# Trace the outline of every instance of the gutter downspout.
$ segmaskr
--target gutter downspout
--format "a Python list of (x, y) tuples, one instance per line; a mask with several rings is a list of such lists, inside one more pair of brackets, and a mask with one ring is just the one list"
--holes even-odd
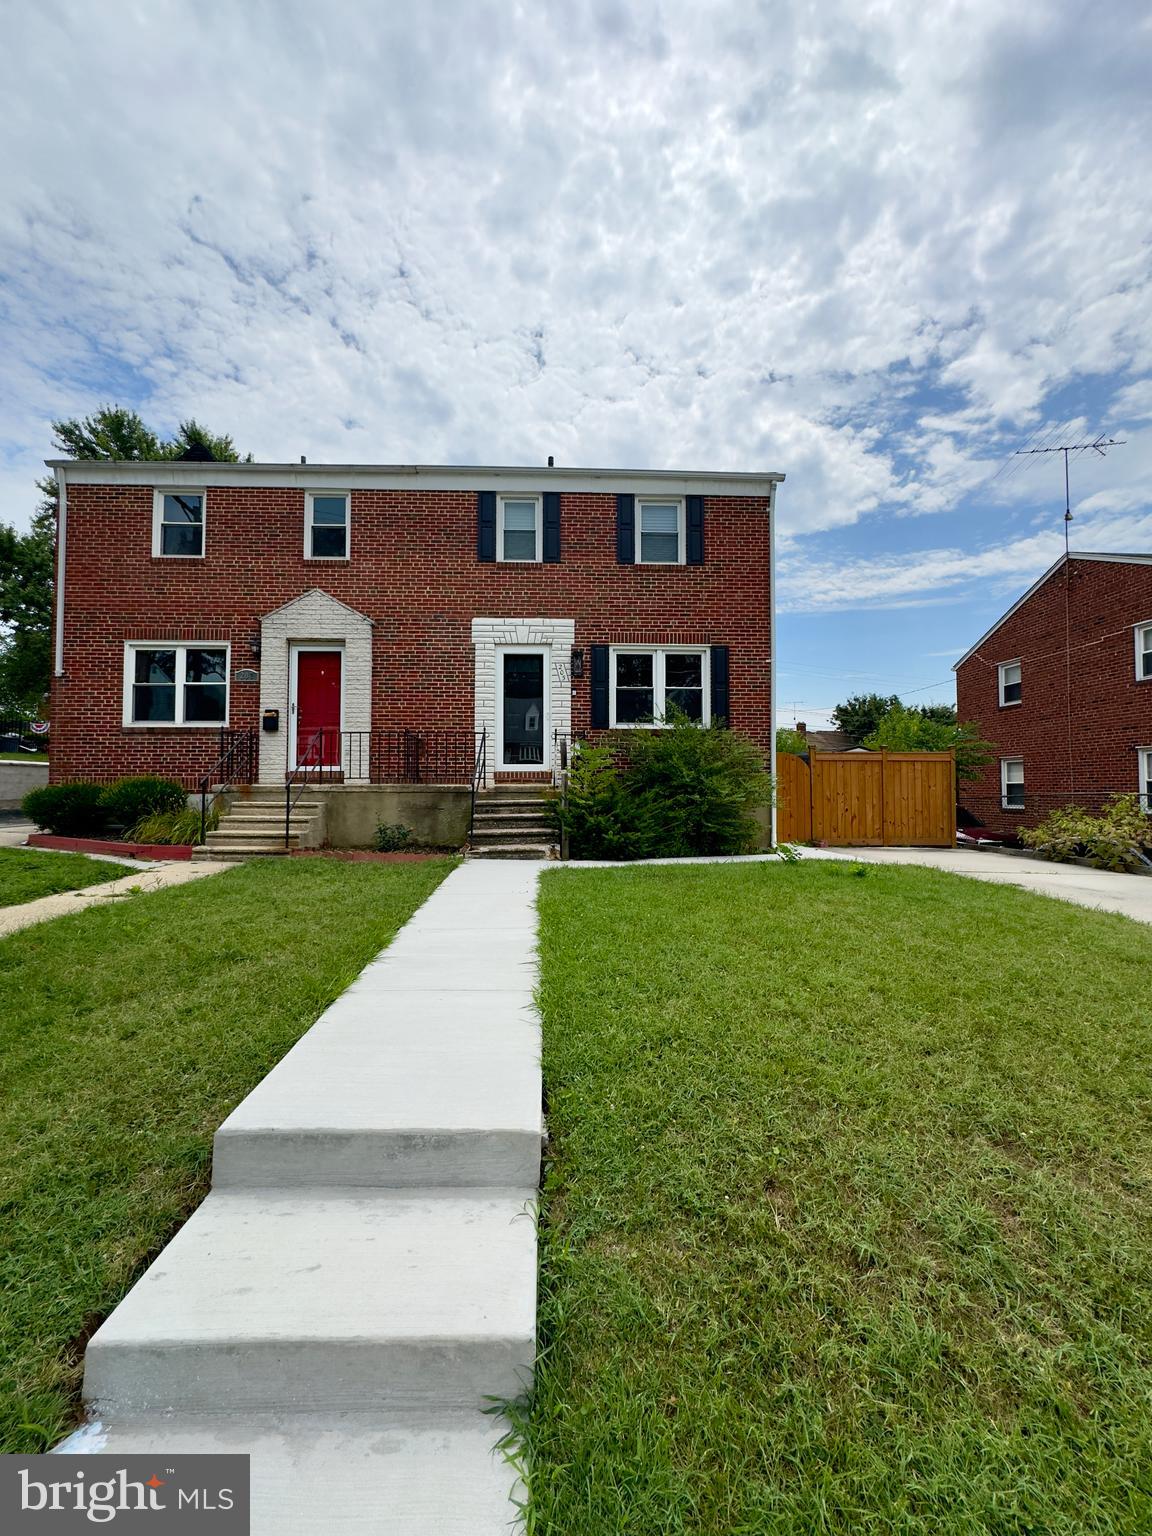
[(58, 506), (54, 629), (54, 676), (61, 679), (64, 674), (64, 613), (67, 525), (67, 492), (66, 469), (58, 467), (54, 470), (58, 491)]
[(772, 482), (769, 494), (769, 545), (770, 579), (769, 588), (770, 670), (769, 674), (770, 702), (769, 724), (770, 734), (770, 773), (773, 789), (770, 823), (770, 836), (772, 849), (777, 846), (777, 816), (776, 783), (777, 764), (775, 719), (776, 697), (776, 641), (775, 564), (775, 504), (777, 484)]

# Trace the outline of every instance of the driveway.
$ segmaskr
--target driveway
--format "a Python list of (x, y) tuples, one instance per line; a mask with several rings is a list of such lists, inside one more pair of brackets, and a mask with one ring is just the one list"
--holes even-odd
[(1114, 873), (997, 852), (962, 848), (949, 849), (885, 848), (846, 849), (799, 848), (802, 859), (836, 859), (869, 864), (908, 864), (924, 866), (994, 883), (1011, 884), (1041, 894), (1095, 909), (1116, 912), (1152, 925), (1152, 878)]

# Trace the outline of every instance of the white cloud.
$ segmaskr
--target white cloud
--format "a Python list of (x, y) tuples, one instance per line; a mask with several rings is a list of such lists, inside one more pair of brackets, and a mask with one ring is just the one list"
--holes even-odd
[[(887, 515), (940, 514), (971, 501), (1001, 455), (1047, 415), (1053, 390), (1104, 381), (1119, 413), (1147, 410), (1152, 324), (1148, 295), (1149, 33), (1133, 0), (1121, 0), (1105, 29), (1056, 4), (871, 7), (831, 2), (813, 11), (782, 0), (720, 0), (715, 4), (444, 0), (433, 7), (158, 0), (153, 5), (57, 3), (6, 7), (0, 256), (8, 301), (1, 315), (0, 516), (23, 517), (51, 420), (120, 397), (164, 427), (194, 413), (263, 458), (592, 463), (786, 470), (779, 511), (786, 542)], [(1092, 485), (1100, 511), (1132, 511), (1152, 499), (1151, 456), (1124, 451)], [(955, 586), (948, 552), (874, 562), (882, 598), (922, 601), (924, 569)], [(829, 563), (810, 557), (787, 578), (797, 601), (838, 602), (849, 596)], [(1017, 474), (987, 496), (1013, 516), (1037, 493), (1038, 479)], [(1003, 542), (1024, 566), (1036, 535)]]

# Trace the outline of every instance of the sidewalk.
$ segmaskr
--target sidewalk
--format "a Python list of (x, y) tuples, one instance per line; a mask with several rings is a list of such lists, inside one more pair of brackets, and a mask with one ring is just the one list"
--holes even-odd
[(834, 859), (869, 864), (918, 865), (993, 883), (1012, 885), (1091, 909), (1115, 912), (1144, 923), (1152, 923), (1152, 877), (1118, 874), (1028, 857), (975, 849), (888, 848), (822, 849), (803, 847), (798, 850), (803, 859)]
[(151, 892), (222, 872), (236, 865), (231, 863), (206, 861), (197, 863), (181, 860), (164, 863), (148, 863), (122, 877), (75, 891), (46, 896), (25, 904), (0, 909), (0, 937), (41, 922), (83, 910), (90, 906)]
[(507, 1426), (484, 1410), (525, 1390), (535, 1352), (536, 1237), (534, 1220), (542, 1137), (539, 1023), (534, 1004), (537, 862), (484, 862), (460, 866), (216, 1132), (212, 1192), (90, 1341), (83, 1388), (91, 1422), (57, 1449), (63, 1453), (232, 1451), (252, 1455), (253, 1536), (373, 1531), (392, 1536), (504, 1536), (515, 1526), (516, 1475), (492, 1447)]

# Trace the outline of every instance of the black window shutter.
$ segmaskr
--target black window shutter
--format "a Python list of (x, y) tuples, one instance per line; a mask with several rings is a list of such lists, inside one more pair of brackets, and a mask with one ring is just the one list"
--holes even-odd
[(609, 725), (609, 647), (605, 645), (592, 645), (591, 649), (590, 725), (594, 729), (606, 729)]
[(712, 722), (721, 721), (730, 725), (729, 654), (729, 646), (712, 646), (710, 652), (711, 716)]
[(543, 561), (547, 563), (559, 563), (561, 558), (560, 493), (543, 493)]
[(687, 496), (686, 501), (686, 563), (690, 565), (699, 565), (704, 563), (704, 498), (700, 496)]
[(628, 564), (635, 564), (635, 496), (630, 494), (618, 494), (616, 500), (616, 553), (617, 563)]
[(496, 561), (496, 493), (482, 491), (478, 493), (477, 516), (477, 556), (480, 561), (492, 562)]

